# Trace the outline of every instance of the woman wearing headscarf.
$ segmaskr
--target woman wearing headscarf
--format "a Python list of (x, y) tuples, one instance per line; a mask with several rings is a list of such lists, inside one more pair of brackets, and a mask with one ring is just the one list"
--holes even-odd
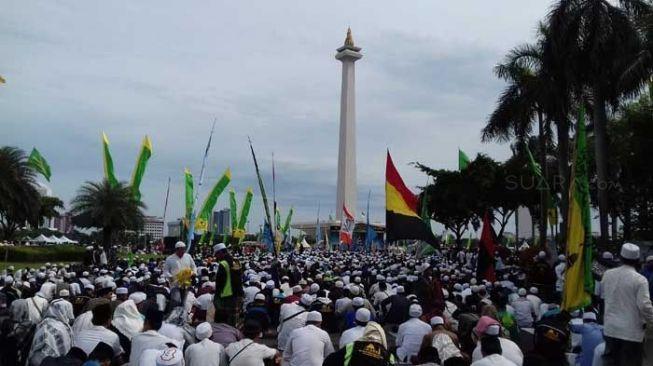
[(118, 336), (122, 347), (125, 352), (125, 358), (129, 358), (131, 347), (131, 339), (142, 330), (144, 321), (143, 317), (139, 312), (134, 300), (126, 300), (116, 307), (111, 324), (111, 328)]
[(67, 354), (72, 346), (72, 341), (73, 333), (69, 323), (73, 320), (72, 305), (65, 300), (61, 299), (56, 299), (48, 306), (43, 319), (36, 328), (29, 357), (30, 365), (39, 366), (46, 356), (58, 357)]
[(26, 299), (18, 299), (13, 301), (10, 307), (10, 313), (11, 323), (9, 331), (6, 337), (6, 341), (2, 345), (4, 352), (0, 364), (5, 365), (20, 365), (25, 364), (31, 343), (31, 337), (33, 333), (34, 325), (31, 321), (29, 315), (29, 306)]
[(369, 322), (363, 331), (363, 336), (356, 341), (347, 345), (338, 351), (331, 354), (324, 361), (323, 366), (386, 366), (395, 365), (395, 357), (387, 350), (387, 342), (383, 328), (377, 322)]

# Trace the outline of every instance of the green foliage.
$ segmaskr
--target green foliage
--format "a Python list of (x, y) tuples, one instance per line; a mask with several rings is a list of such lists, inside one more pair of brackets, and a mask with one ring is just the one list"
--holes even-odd
[(10, 246), (0, 247), (0, 258), (2, 261), (19, 262), (49, 262), (70, 261), (81, 262), (84, 258), (85, 250), (83, 246), (73, 245), (53, 245), (51, 246)]
[(36, 226), (39, 220), (40, 196), (36, 188), (35, 172), (27, 162), (27, 157), (22, 150), (12, 147), (4, 147), (0, 148), (0, 238), (5, 239), (13, 239), (18, 229), (23, 226), (26, 222)]
[(63, 201), (56, 197), (40, 197), (39, 222), (41, 226), (45, 221), (45, 219), (49, 219), (61, 216), (57, 209), (63, 209), (64, 207)]
[(137, 230), (142, 227), (144, 218), (143, 210), (145, 206), (141, 201), (134, 198), (131, 188), (123, 182), (119, 182), (115, 185), (110, 184), (106, 179), (101, 182), (86, 182), (79, 190), (72, 202), (73, 223), (77, 226), (84, 228), (95, 228), (102, 229), (102, 243), (105, 249), (109, 251), (115, 232), (128, 229)]
[(493, 211), (495, 223), (500, 225), (498, 236), (502, 237), (505, 227), (519, 205), (531, 206), (537, 199), (537, 186), (533, 177), (526, 165), (526, 160), (520, 155), (504, 163), (499, 163), (485, 155), (480, 154), (462, 171), (434, 170), (422, 164), (415, 164), (418, 168), (433, 178), (434, 182), (423, 189), (421, 197), (426, 193), (426, 211), (431, 219), (441, 223), (456, 235), (456, 240), (460, 245), (469, 224), (471, 224), (477, 229), (484, 214), (487, 210)]

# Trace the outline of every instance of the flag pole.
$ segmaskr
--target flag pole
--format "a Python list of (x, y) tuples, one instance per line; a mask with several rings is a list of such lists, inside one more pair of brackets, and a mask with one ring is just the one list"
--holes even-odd
[(166, 194), (165, 203), (164, 201), (163, 220), (165, 226), (165, 220), (167, 211), (167, 207), (169, 198), (170, 188), (171, 179), (169, 176), (168, 181)]
[(189, 253), (192, 249), (192, 241), (194, 237), (194, 230), (196, 215), (195, 208), (195, 204), (198, 199), (200, 189), (202, 185), (206, 162), (210, 148), (211, 143), (217, 118), (214, 119), (210, 134), (202, 161), (199, 180), (195, 196), (193, 199), (193, 209), (191, 215), (188, 232), (187, 239), (188, 244), (186, 252)]

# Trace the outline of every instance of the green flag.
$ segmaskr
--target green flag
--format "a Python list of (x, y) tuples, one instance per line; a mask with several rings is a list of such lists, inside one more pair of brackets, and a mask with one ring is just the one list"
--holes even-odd
[(280, 211), (277, 207), (275, 214), (276, 231), (281, 229), (281, 216)]
[(187, 219), (189, 224), (192, 213), (194, 203), (193, 200), (194, 200), (193, 196), (194, 192), (193, 181), (193, 177), (189, 169), (185, 169), (184, 173), (185, 179), (185, 215), (186, 221)]
[(232, 233), (234, 231), (238, 228), (237, 211), (236, 193), (232, 188), (229, 193), (230, 213), (231, 225), (231, 229)]
[(103, 151), (104, 171), (105, 177), (111, 186), (117, 186), (118, 182), (115, 176), (113, 162), (110, 152), (109, 147), (109, 143), (107, 135), (103, 131), (102, 135), (103, 145)]
[(51, 175), (51, 170), (49, 165), (47, 162), (36, 148), (33, 149), (28, 159), (28, 165), (35, 169), (38, 172), (45, 177), (49, 183)]
[(291, 207), (285, 221), (284, 225), (282, 229), (282, 233), (285, 235), (290, 227), (290, 225), (294, 210), (293, 207)]
[(150, 140), (148, 136), (145, 136), (143, 140), (140, 152), (138, 157), (136, 163), (132, 176), (131, 186), (134, 197), (138, 200), (141, 198), (140, 185), (146, 169), (147, 163), (152, 154), (152, 145)]
[(468, 157), (465, 153), (465, 152), (460, 149), (458, 149), (458, 159), (459, 171), (466, 169), (470, 162), (469, 158)]
[(248, 217), (252, 201), (253, 196), (253, 192), (251, 188), (248, 188), (245, 197), (244, 201), (241, 208), (240, 216), (238, 224), (238, 228), (242, 230), (244, 230), (247, 222), (247, 217)]
[(567, 232), (566, 255), (569, 262), (565, 271), (565, 279), (563, 291), (563, 298), (561, 306), (564, 310), (580, 309), (591, 303), (591, 296), (594, 292), (594, 282), (592, 272), (592, 260), (593, 245), (591, 233), (591, 218), (586, 138), (585, 133), (585, 127), (584, 111), (581, 106), (576, 131), (576, 148), (574, 153), (570, 184)]
[(208, 230), (208, 222), (212, 211), (216, 203), (218, 198), (230, 182), (231, 178), (231, 174), (230, 169), (227, 169), (221, 178), (214, 186), (207, 196), (199, 212), (196, 223), (195, 228), (199, 230)]
[[(540, 165), (535, 160), (527, 144), (524, 142), (525, 150), (529, 159), (529, 165), (531, 169), (533, 174), (537, 177), (538, 181), (538, 185), (539, 185), (548, 191), (549, 189), (548, 184), (542, 173), (542, 169)], [(547, 200), (548, 201), (550, 200), (550, 196)]]

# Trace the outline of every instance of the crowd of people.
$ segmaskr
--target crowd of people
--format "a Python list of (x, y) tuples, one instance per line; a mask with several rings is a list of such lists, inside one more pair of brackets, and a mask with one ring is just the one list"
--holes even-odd
[(306, 365), (439, 365), (450, 366), (579, 365), (584, 366), (653, 364), (653, 306), (650, 301), (653, 278), (653, 255), (641, 263), (639, 246), (625, 242), (617, 257), (605, 251), (595, 263), (596, 292), (587, 307), (570, 311), (560, 308), (567, 258), (542, 251), (525, 260), (516, 251), (497, 252), (492, 278), (477, 275), (477, 251), (443, 248), (424, 258), (395, 249), (367, 253), (315, 250), (274, 255), (262, 252), (242, 254), (220, 244), (191, 256), (182, 241), (165, 260), (83, 266), (48, 263), (39, 268), (7, 268), (0, 278), (0, 365), (207, 365), (211, 366)]

